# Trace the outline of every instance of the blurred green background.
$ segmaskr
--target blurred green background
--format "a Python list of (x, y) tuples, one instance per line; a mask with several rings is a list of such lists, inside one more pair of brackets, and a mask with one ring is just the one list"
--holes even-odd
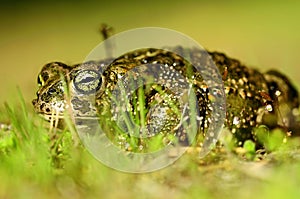
[(240, 59), (245, 64), (259, 68), (264, 71), (270, 68), (276, 68), (286, 73), (296, 84), (300, 84), (300, 78), (298, 74), (300, 37), (300, 1), (294, 1), (194, 1), (190, 0), (182, 1), (173, 0), (163, 1), (103, 1), (79, 0), (23, 1), (1, 1), (0, 18), (0, 65), (1, 69), (0, 88), (0, 103), (14, 99), (17, 85), (21, 88), (26, 101), (30, 102), (34, 98), (37, 87), (36, 80), (39, 71), (44, 64), (51, 61), (61, 61), (71, 64), (81, 62), (86, 56), (102, 39), (98, 31), (101, 23), (106, 23), (114, 27), (116, 33), (133, 28), (151, 26), (158, 26), (173, 29), (186, 34), (198, 41), (201, 45), (209, 50), (225, 51), (229, 56)]

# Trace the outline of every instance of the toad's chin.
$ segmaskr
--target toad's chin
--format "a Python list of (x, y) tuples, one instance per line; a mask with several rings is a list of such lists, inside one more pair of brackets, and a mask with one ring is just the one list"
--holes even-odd
[(65, 114), (62, 113), (50, 114), (39, 113), (39, 116), (43, 118), (49, 122), (52, 123), (52, 127), (53, 126), (57, 123), (61, 123), (61, 121), (65, 119)]

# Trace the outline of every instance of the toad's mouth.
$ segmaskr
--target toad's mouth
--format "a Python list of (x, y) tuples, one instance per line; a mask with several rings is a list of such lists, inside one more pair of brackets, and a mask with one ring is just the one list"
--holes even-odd
[(46, 120), (50, 122), (54, 122), (53, 123), (56, 121), (63, 120), (65, 117), (65, 115), (61, 114), (49, 114), (39, 113), (39, 117), (40, 116)]
[(66, 102), (65, 100), (61, 100), (57, 101), (54, 100), (46, 103), (47, 102), (42, 102), (38, 99), (34, 99), (32, 102), (33, 105), (36, 113), (53, 117), (63, 117), (65, 111), (68, 110), (69, 106)]

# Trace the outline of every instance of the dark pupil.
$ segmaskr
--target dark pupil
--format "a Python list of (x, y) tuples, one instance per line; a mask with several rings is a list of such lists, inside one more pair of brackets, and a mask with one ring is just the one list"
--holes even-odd
[(86, 77), (88, 78), (83, 78), (85, 79), (81, 80), (82, 81), (78, 83), (88, 83), (96, 80), (94, 79), (96, 78), (90, 77)]

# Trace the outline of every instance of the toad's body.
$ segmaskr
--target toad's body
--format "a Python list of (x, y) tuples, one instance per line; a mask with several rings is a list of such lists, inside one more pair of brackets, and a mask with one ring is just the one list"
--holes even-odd
[[(143, 86), (143, 106), (145, 110), (145, 120), (143, 125), (148, 126), (148, 133), (172, 134), (180, 122), (180, 118), (172, 106), (179, 106), (178, 97), (174, 90), (167, 88), (173, 86), (166, 84), (180, 74), (185, 79), (177, 82), (187, 81), (191, 83), (196, 95), (200, 116), (199, 123), (201, 131), (205, 131), (211, 120), (210, 115), (212, 101), (208, 92), (207, 86), (200, 73), (193, 69), (189, 70), (190, 64), (175, 52), (183, 49), (174, 47), (173, 52), (157, 49), (140, 49), (125, 54), (116, 59), (110, 59), (71, 66), (58, 62), (49, 63), (43, 67), (39, 75), (38, 80), (40, 86), (37, 92), (37, 98), (33, 100), (34, 110), (49, 119), (53, 113), (57, 114), (61, 117), (66, 108), (70, 107), (77, 117), (91, 117), (102, 116), (106, 119), (116, 120), (115, 117), (122, 111), (111, 107), (111, 96), (118, 83), (127, 72), (136, 68), (135, 74), (142, 73), (153, 76), (155, 71), (144, 68), (149, 64), (167, 67), (169, 72), (164, 75), (157, 76), (165, 85), (154, 83), (148, 86)], [(223, 80), (226, 97), (226, 117), (225, 126), (230, 129), (239, 144), (243, 143), (246, 139), (257, 140), (252, 130), (260, 124), (265, 124), (271, 128), (283, 126), (292, 131), (296, 118), (296, 114), (299, 105), (297, 92), (285, 76), (278, 72), (272, 71), (263, 74), (255, 70), (242, 65), (238, 60), (232, 59), (221, 53), (211, 51), (206, 55), (204, 51), (196, 50), (192, 51), (193, 56), (200, 57), (199, 61), (204, 67), (210, 56), (216, 65)], [(141, 102), (133, 98), (129, 100), (123, 99), (121, 103), (127, 103), (126, 110), (131, 110), (134, 116), (139, 114), (140, 110), (135, 105)], [(180, 88), (181, 84), (172, 87)], [(65, 86), (62, 78), (67, 82)], [(135, 98), (138, 99), (138, 93)]]

